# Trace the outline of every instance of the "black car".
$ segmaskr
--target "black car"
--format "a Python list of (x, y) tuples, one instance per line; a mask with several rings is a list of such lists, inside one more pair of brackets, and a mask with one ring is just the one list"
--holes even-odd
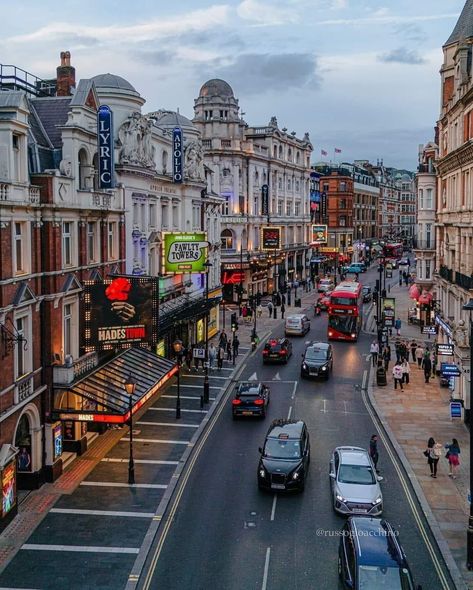
[(239, 383), (235, 390), (234, 398), (232, 401), (232, 413), (233, 419), (242, 416), (256, 416), (264, 418), (270, 401), (270, 388), (264, 384), (253, 381)]
[(333, 350), (331, 344), (320, 342), (314, 342), (306, 348), (304, 355), (302, 353), (301, 376), (303, 378), (323, 376), (327, 381), (330, 373), (333, 369)]
[(264, 447), (258, 449), (261, 455), (259, 463), (257, 476), (259, 489), (271, 491), (303, 491), (310, 461), (310, 445), (309, 434), (305, 423), (301, 420), (290, 420), (280, 419), (272, 422), (267, 434)]
[(362, 287), (363, 303), (369, 302), (371, 301), (373, 296), (372, 293), (372, 287), (367, 285), (366, 285)]
[[(338, 570), (343, 588), (348, 588), (352, 590), (387, 588), (403, 590), (407, 589), (413, 590), (415, 586), (405, 555), (398, 541), (397, 534), (389, 523), (384, 519), (361, 516), (350, 516), (341, 532), (339, 547)], [(422, 587), (416, 586), (417, 590)]]
[(282, 362), (287, 363), (288, 359), (292, 354), (292, 344), (290, 340), (286, 338), (282, 338), (278, 339), (272, 339), (268, 340), (262, 352), (263, 358), (263, 364), (270, 362)]

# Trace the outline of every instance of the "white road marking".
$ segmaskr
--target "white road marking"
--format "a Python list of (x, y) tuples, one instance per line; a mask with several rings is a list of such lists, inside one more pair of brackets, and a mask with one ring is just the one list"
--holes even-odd
[(323, 403), (323, 409), (320, 410), (325, 413), (327, 412), (326, 407), (326, 401), (324, 398)]
[(263, 579), (262, 586), (262, 590), (266, 590), (267, 586), (268, 575), (270, 558), (270, 554), (271, 550), (269, 546), (266, 551), (266, 555), (264, 569)]
[(274, 521), (275, 515), (276, 506), (277, 502), (277, 494), (274, 494), (272, 506), (270, 521)]
[[(198, 395), (194, 396), (186, 396), (180, 395), (181, 400), (182, 399), (191, 400), (199, 400), (200, 398)], [(177, 395), (170, 395), (164, 394), (160, 396), (160, 398), (177, 399)], [(210, 402), (211, 401), (215, 401), (215, 397), (209, 397)]]
[(347, 402), (348, 401), (344, 400), (344, 413), (347, 414)]
[(292, 413), (292, 409), (293, 409), (291, 405), (288, 412), (288, 415), (287, 419), (289, 420), (291, 417)]
[(257, 379), (257, 374), (255, 371), (248, 379), (248, 381), (256, 381)]
[(296, 381), (294, 382), (293, 391), (291, 397), (291, 399), (294, 399), (295, 397), (297, 387), (298, 383), (298, 381)]
[(71, 509), (53, 508), (49, 511), (50, 513), (84, 515), (103, 516), (133, 517), (140, 518), (154, 518), (154, 513), (135, 512), (117, 511), (88, 510), (84, 509)]
[(308, 339), (306, 342), (305, 340), (305, 345), (310, 345), (311, 343), (310, 339), (309, 341)]
[(132, 484), (117, 482), (104, 482), (88, 481), (84, 481), (80, 483), (81, 486), (102, 487), (119, 487), (132, 488), (155, 489), (167, 489), (168, 486), (164, 484), (141, 484), (143, 483), (136, 484)]
[(139, 554), (139, 548), (117, 547), (78, 546), (70, 545), (34, 544), (28, 543), (22, 545), (21, 549), (28, 550), (53, 551), (76, 552), (105, 553)]
[[(146, 411), (160, 411), (171, 412), (175, 412), (175, 408), (169, 408), (155, 407), (151, 407)], [(203, 413), (203, 414), (207, 413), (207, 410), (201, 410), (185, 409), (181, 409), (181, 413)]]
[(280, 381), (281, 379), (280, 374), (279, 376), (279, 372), (278, 371), (274, 377), (273, 376), (273, 381), (277, 380)]
[[(226, 377), (213, 375), (211, 371), (210, 371), (208, 376), (212, 379), (228, 380), (230, 378)], [(200, 375), (189, 374), (185, 376), (188, 378), (204, 378), (205, 376), (204, 374)]]
[(366, 390), (367, 381), (368, 377), (368, 371), (365, 369), (363, 373), (362, 384), (361, 388), (362, 390)]
[[(194, 388), (199, 387), (201, 386), (185, 384), (180, 384), (180, 388), (191, 388), (196, 389)], [(216, 389), (220, 390), (222, 388), (218, 386), (209, 386), (209, 389)], [(172, 386), (171, 384), (171, 388), (177, 388), (177, 384), (173, 384)]]
[[(162, 444), (167, 444), (188, 445), (190, 441), (182, 441), (158, 439), (137, 438), (133, 438), (134, 443), (135, 442), (151, 443)], [(120, 443), (121, 441), (126, 442), (124, 441), (129, 442), (130, 439), (128, 437), (120, 439)]]
[[(174, 466), (179, 464), (179, 461), (156, 460), (134, 459), (134, 464), (168, 465), (172, 465)], [(102, 462), (123, 463), (128, 463), (130, 459), (126, 458), (111, 458), (105, 457), (101, 459)]]
[(161, 426), (165, 426), (185, 428), (197, 428), (200, 426), (198, 425), (181, 423), (157, 422), (139, 421), (135, 423), (139, 425)]

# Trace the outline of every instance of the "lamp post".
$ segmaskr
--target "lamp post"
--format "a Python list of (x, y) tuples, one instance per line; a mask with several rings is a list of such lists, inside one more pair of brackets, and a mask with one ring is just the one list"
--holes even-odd
[(133, 456), (133, 426), (132, 419), (133, 397), (136, 387), (136, 381), (129, 375), (124, 385), (127, 394), (129, 399), (129, 439), (130, 443), (129, 450), (128, 478), (128, 485), (135, 485), (134, 461)]
[[(470, 384), (469, 388), (470, 406), (473, 395), (473, 323), (471, 313), (473, 310), (473, 298), (470, 298), (468, 302), (462, 307), (469, 312), (469, 325), (470, 331), (469, 335), (470, 361)], [(470, 508), (467, 532), (467, 566), (468, 570), (473, 569), (473, 503), (470, 501)], [(470, 456), (469, 462), (470, 486), (470, 490), (473, 490), (473, 440), (471, 434), (471, 419), (470, 422), (469, 450)]]
[[(206, 268), (206, 280), (205, 299), (206, 303), (205, 322), (205, 370), (204, 374), (203, 395), (203, 404), (209, 403), (209, 354), (208, 343), (209, 335), (208, 337), (209, 313), (208, 307), (209, 295), (209, 268), (214, 265), (207, 261), (203, 264)], [(240, 301), (240, 315), (241, 313), (241, 299)]]
[(176, 410), (176, 419), (181, 419), (181, 411), (180, 388), (180, 371), (183, 345), (181, 340), (177, 339), (173, 343), (173, 348), (175, 353), (177, 357), (177, 368), (178, 366), (177, 375), (177, 389)]
[(239, 293), (238, 299), (239, 311), (239, 316), (242, 316), (242, 309), (243, 287), (243, 244), (241, 240), (240, 249), (240, 272)]

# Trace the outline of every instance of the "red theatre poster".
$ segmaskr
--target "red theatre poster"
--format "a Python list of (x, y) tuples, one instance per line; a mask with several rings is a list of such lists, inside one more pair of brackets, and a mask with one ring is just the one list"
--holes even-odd
[(157, 341), (157, 315), (158, 311), (157, 282), (154, 278), (126, 277), (118, 277), (104, 282), (91, 282), (85, 284), (85, 343), (87, 351), (115, 348), (126, 348), (132, 345), (155, 345)]

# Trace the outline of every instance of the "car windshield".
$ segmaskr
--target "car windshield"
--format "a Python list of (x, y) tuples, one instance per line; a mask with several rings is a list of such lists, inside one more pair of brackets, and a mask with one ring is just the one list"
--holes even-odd
[(259, 387), (251, 386), (240, 386), (239, 390), (237, 392), (237, 396), (240, 397), (251, 397), (258, 396), (260, 392)]
[(351, 297), (341, 297), (332, 295), (331, 298), (331, 304), (334, 305), (342, 305), (351, 306), (356, 305), (356, 299)]
[(338, 482), (348, 484), (371, 485), (375, 483), (375, 478), (371, 467), (362, 465), (352, 465), (342, 464), (339, 469), (338, 476)]
[(327, 352), (324, 350), (311, 348), (307, 348), (305, 356), (305, 360), (314, 361), (325, 361), (327, 358)]
[(371, 291), (371, 287), (369, 286), (364, 286), (362, 290), (364, 294), (372, 292)]
[(301, 457), (300, 449), (300, 441), (292, 439), (282, 439), (268, 438), (265, 445), (264, 451), (264, 455), (266, 458), (277, 459), (296, 459)]
[(282, 347), (280, 343), (276, 343), (274, 342), (272, 343), (267, 343), (265, 347), (266, 350), (279, 351), (280, 351)]
[(357, 318), (353, 316), (333, 315), (329, 317), (328, 326), (336, 330), (345, 334), (349, 334), (357, 332)]
[(413, 586), (411, 577), (407, 569), (395, 567), (372, 566), (366, 565), (359, 565), (359, 590), (412, 590)]

